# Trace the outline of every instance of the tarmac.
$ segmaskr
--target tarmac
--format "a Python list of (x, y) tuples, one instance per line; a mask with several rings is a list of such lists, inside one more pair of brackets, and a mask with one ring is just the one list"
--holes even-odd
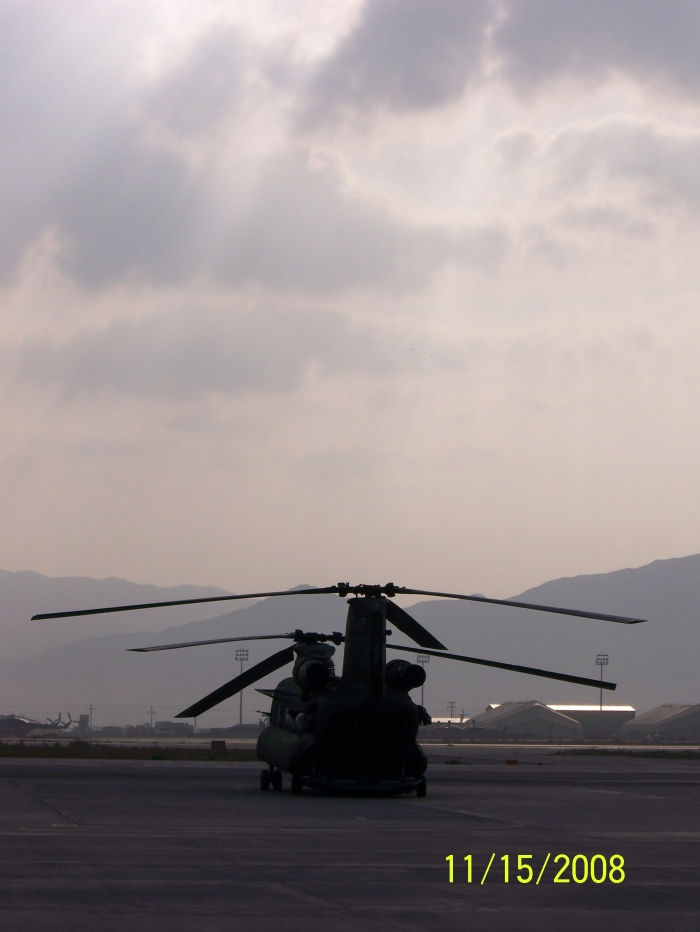
[(0, 759), (0, 928), (5, 932), (290, 932), (454, 932), (562, 930), (596, 932), (603, 929), (676, 932), (700, 929), (700, 761), (569, 755), (554, 747), (430, 746), (427, 798), (341, 798), (311, 794), (291, 796), (288, 776), (282, 792), (259, 791), (259, 763), (16, 759)]

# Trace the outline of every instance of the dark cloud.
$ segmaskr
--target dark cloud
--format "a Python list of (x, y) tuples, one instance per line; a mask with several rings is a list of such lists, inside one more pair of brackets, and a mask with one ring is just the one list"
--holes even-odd
[(621, 72), (644, 84), (654, 83), (694, 97), (700, 88), (700, 5), (694, 0), (507, 0), (503, 2), (451, 0), (368, 0), (356, 27), (320, 67), (310, 84), (302, 111), (302, 126), (312, 126), (347, 115), (362, 116), (378, 107), (400, 112), (437, 108), (458, 99), (472, 82), (485, 81), (489, 71), (505, 79), (520, 95), (528, 95), (549, 84), (573, 79), (596, 83)]
[(285, 311), (261, 309), (249, 313), (224, 315), (207, 311), (154, 315), (135, 321), (119, 321), (102, 328), (85, 328), (65, 341), (34, 340), (27, 343), (19, 354), (20, 374), (34, 382), (61, 389), (67, 396), (107, 394), (187, 400), (215, 393), (234, 395), (250, 392), (288, 392), (296, 389), (310, 364), (316, 362), (326, 370), (383, 372), (410, 369), (425, 362), (426, 346), (413, 348), (401, 334), (388, 339), (372, 329), (357, 327), (337, 312)]
[(11, 275), (26, 248), (49, 228), (57, 230), (66, 247), (61, 260), (80, 281), (95, 288), (132, 276), (168, 283), (182, 281), (201, 271), (206, 237), (204, 218), (211, 196), (211, 180), (194, 170), (172, 147), (153, 142), (152, 126), (157, 125), (182, 136), (215, 128), (234, 108), (240, 94), (242, 51), (238, 35), (229, 28), (206, 34), (186, 57), (151, 86), (135, 80), (140, 51), (138, 40), (149, 34), (150, 12), (125, 1), (118, 15), (106, 16), (104, 5), (80, 0), (69, 7), (53, 5), (43, 8), (12, 2), (0, 6), (0, 121), (3, 127), (3, 145), (0, 151), (0, 212), (0, 271)]
[[(12, 273), (26, 248), (48, 229), (56, 230), (64, 247), (59, 261), (81, 283), (95, 289), (130, 278), (158, 284), (178, 284), (203, 274), (228, 283), (257, 283), (276, 288), (332, 292), (388, 284), (403, 286), (424, 283), (448, 261), (493, 268), (499, 261), (504, 242), (503, 234), (488, 228), (462, 231), (414, 224), (394, 215), (385, 202), (348, 192), (342, 174), (332, 165), (313, 167), (304, 148), (285, 147), (253, 163), (243, 143), (238, 173), (232, 166), (220, 170), (188, 156), (188, 144), (216, 133), (246, 107), (244, 87), (255, 68), (238, 32), (229, 28), (207, 32), (169, 71), (147, 86), (134, 81), (136, 53), (121, 42), (118, 31), (112, 47), (106, 24), (94, 24), (95, 5), (84, 4), (86, 23), (76, 14), (53, 24), (62, 42), (52, 44), (52, 30), (34, 22), (25, 4), (0, 11), (0, 22), (14, 38), (0, 72), (5, 81), (0, 107), (6, 138), (0, 157), (3, 181), (0, 191), (0, 269)], [(103, 52), (84, 41), (93, 31), (105, 47)], [(443, 4), (450, 17), (456, 17), (459, 5)]]
[[(55, 4), (39, 5), (9, 1), (0, 5), (0, 124), (3, 130), (0, 151), (0, 210), (3, 220), (0, 230), (0, 271), (10, 273), (29, 243), (56, 220), (50, 201), (60, 189), (68, 175), (103, 134), (113, 132), (116, 115), (127, 106), (127, 84), (133, 68), (135, 45), (128, 17), (137, 7), (125, 0), (117, 17), (106, 17), (104, 5), (80, 1), (70, 5)], [(141, 13), (142, 26), (147, 27), (148, 13)]]
[(245, 73), (249, 50), (236, 29), (224, 26), (204, 35), (188, 56), (163, 77), (147, 98), (145, 104), (151, 116), (167, 125), (174, 132), (184, 135), (205, 133), (215, 129), (237, 112), (243, 98)]
[(311, 167), (307, 151), (294, 148), (259, 161), (252, 176), (234, 183), (233, 203), (215, 199), (216, 185), (205, 172), (192, 167), (170, 149), (146, 144), (132, 128), (122, 124), (98, 140), (45, 196), (40, 208), (44, 226), (56, 227), (67, 241), (63, 264), (82, 283), (96, 288), (134, 276), (155, 283), (181, 283), (201, 274), (211, 274), (216, 280), (235, 284), (256, 283), (271, 287), (330, 293), (391, 283), (403, 287), (427, 283), (436, 271), (451, 261), (492, 270), (499, 264), (507, 244), (504, 233), (489, 226), (454, 230), (434, 225), (419, 226), (394, 216), (385, 202), (345, 192), (342, 174), (332, 165)]
[(113, 133), (107, 134), (77, 161), (45, 202), (47, 222), (57, 227), (69, 241), (64, 261), (69, 271), (87, 286), (97, 287), (135, 275), (157, 283), (170, 283), (186, 280), (201, 269), (204, 246), (202, 239), (207, 198), (204, 182), (176, 153), (142, 142), (137, 133), (126, 125), (117, 126)]
[(385, 107), (399, 111), (425, 110), (459, 99), (470, 81), (480, 70), (485, 28), (493, 8), (489, 0), (430, 0), (369, 0), (363, 10), (359, 24), (317, 72), (310, 87), (309, 98), (304, 109), (302, 123), (308, 125), (320, 123), (349, 109), (361, 114), (376, 107)]
[(572, 193), (585, 192), (596, 179), (623, 181), (639, 186), (647, 202), (655, 207), (681, 207), (694, 213), (700, 212), (700, 178), (697, 167), (700, 162), (700, 134), (683, 136), (667, 134), (654, 126), (626, 121), (610, 121), (595, 128), (569, 130), (559, 135), (549, 150), (557, 158), (559, 173), (558, 189)]
[(383, 207), (343, 194), (340, 173), (331, 165), (310, 168), (306, 152), (299, 150), (272, 156), (261, 172), (247, 206), (228, 222), (217, 264), (218, 276), (233, 282), (260, 281), (276, 286), (331, 291), (374, 284), (396, 278), (402, 264), (410, 268), (412, 277), (421, 276), (429, 265), (439, 261), (440, 235), (413, 231), (392, 219)]
[(80, 281), (94, 287), (134, 276), (158, 283), (180, 283), (202, 273), (232, 284), (258, 283), (269, 287), (328, 293), (388, 284), (404, 287), (425, 284), (445, 263), (454, 262), (493, 271), (502, 259), (508, 241), (501, 230), (489, 226), (460, 229), (415, 224), (394, 216), (386, 203), (346, 191), (341, 173), (333, 165), (311, 166), (307, 151), (294, 148), (259, 161), (253, 176), (239, 182), (233, 202), (215, 203), (215, 184), (169, 150), (145, 145), (126, 130), (104, 139), (102, 148), (77, 165), (46, 205), (52, 221), (69, 239), (66, 266)]
[(504, 75), (519, 92), (531, 92), (546, 83), (572, 78), (599, 81), (621, 71), (642, 82), (658, 82), (695, 97), (700, 87), (700, 4), (695, 0), (551, 0), (512, 0), (505, 4), (506, 18), (494, 35), (494, 51), (502, 59)]
[(330, 292), (388, 283), (405, 286), (423, 284), (446, 263), (455, 262), (491, 269), (498, 265), (508, 244), (504, 232), (487, 226), (457, 231), (435, 225), (420, 226), (394, 217), (386, 204), (343, 191), (343, 177), (333, 165), (311, 167), (305, 150), (293, 150), (270, 158), (261, 173), (248, 208), (230, 221), (216, 269), (219, 277), (235, 282), (258, 281), (278, 287), (300, 288)]

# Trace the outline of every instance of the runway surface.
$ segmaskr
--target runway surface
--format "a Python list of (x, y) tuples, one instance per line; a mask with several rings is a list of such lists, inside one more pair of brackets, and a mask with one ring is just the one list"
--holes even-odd
[[(113, 761), (0, 760), (0, 928), (5, 932), (232, 932), (347, 932), (503, 930), (695, 930), (700, 929), (700, 762), (565, 756), (537, 749), (431, 748), (427, 798), (357, 799), (288, 793), (258, 790), (259, 764)], [(613, 854), (624, 857), (624, 881), (600, 880)], [(556, 855), (580, 856), (573, 869)], [(472, 855), (472, 882), (468, 883), (466, 855)], [(454, 880), (450, 884), (448, 855), (454, 855)], [(592, 864), (599, 883), (589, 879), (593, 855), (602, 855)], [(539, 885), (535, 880), (550, 854)], [(508, 884), (503, 880), (508, 855)]]

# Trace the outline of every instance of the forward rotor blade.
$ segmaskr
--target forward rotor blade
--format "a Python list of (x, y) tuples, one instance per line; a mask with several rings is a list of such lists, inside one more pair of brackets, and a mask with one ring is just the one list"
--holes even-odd
[(294, 639), (294, 634), (284, 634), (280, 635), (254, 636), (237, 637), (206, 640), (145, 647), (126, 649), (131, 652), (149, 652), (183, 648), (231, 642), (267, 639)]
[[(616, 683), (562, 674), (530, 667), (485, 660), (451, 653), (445, 653), (428, 650), (421, 651), (432, 656), (458, 660), (464, 662), (552, 679), (568, 682), (600, 689), (616, 690)], [(416, 653), (415, 648), (387, 644), (387, 648), (391, 648), (408, 652)]]
[(292, 647), (288, 647), (252, 667), (175, 716), (179, 718), (196, 717), (239, 692), (243, 689), (294, 660), (294, 652)]
[(347, 583), (327, 587), (244, 594), (115, 606), (83, 610), (36, 614), (30, 620), (40, 620), (166, 607), (181, 605), (209, 603), (256, 598), (266, 598), (292, 595), (325, 594), (338, 594), (342, 597), (352, 592), (356, 595), (380, 595), (385, 592), (392, 599), (396, 594), (421, 595), (501, 605), (627, 624), (644, 623), (645, 619), (635, 618), (506, 600), (493, 599), (481, 596), (457, 594), (414, 589), (387, 584), (386, 586), (351, 586)]
[(632, 624), (645, 623), (646, 619), (636, 618), (564, 608), (527, 603), (510, 600), (502, 600), (473, 595), (465, 595), (404, 588), (398, 586), (394, 588), (395, 593), (400, 594), (422, 595), (502, 605), (540, 611), (608, 621), (625, 624)]
[(395, 603), (387, 600), (386, 607), (386, 617), (395, 627), (422, 647), (443, 650), (447, 649), (443, 644), (406, 612)]
[(338, 586), (331, 587), (244, 594), (168, 601), (97, 608), (93, 609), (37, 614), (30, 620), (40, 620), (108, 613), (183, 605), (260, 598), (276, 597), (289, 595), (314, 594), (329, 594), (338, 592)]

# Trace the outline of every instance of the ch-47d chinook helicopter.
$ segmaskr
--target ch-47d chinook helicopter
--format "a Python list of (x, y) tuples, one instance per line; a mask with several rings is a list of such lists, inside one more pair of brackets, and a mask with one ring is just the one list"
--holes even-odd
[[(294, 663), (292, 675), (272, 690), (258, 690), (272, 700), (270, 723), (259, 736), (256, 754), (269, 766), (261, 772), (261, 789), (282, 789), (282, 771), (291, 774), (291, 792), (298, 795), (304, 786), (347, 793), (394, 794), (415, 791), (420, 798), (426, 795), (427, 759), (416, 739), (419, 725), (431, 723), (426, 710), (412, 701), (408, 693), (425, 682), (425, 668), (401, 659), (386, 660), (386, 649), (415, 653), (411, 646), (387, 644), (388, 623), (419, 645), (421, 652), (434, 656), (614, 691), (617, 684), (450, 653), (442, 643), (392, 600), (397, 595), (417, 595), (481, 602), (627, 624), (641, 623), (641, 619), (468, 595), (418, 590), (387, 584), (383, 586), (340, 583), (334, 586), (172, 601), (35, 615), (35, 620), (208, 602), (334, 593), (349, 600), (345, 633), (318, 634), (296, 630), (290, 633), (214, 639), (131, 649), (140, 653), (250, 640), (285, 639), (295, 642), (257, 664), (178, 714), (178, 718), (196, 717), (287, 664)], [(332, 657), (337, 645), (344, 644), (343, 673), (336, 675)]]

